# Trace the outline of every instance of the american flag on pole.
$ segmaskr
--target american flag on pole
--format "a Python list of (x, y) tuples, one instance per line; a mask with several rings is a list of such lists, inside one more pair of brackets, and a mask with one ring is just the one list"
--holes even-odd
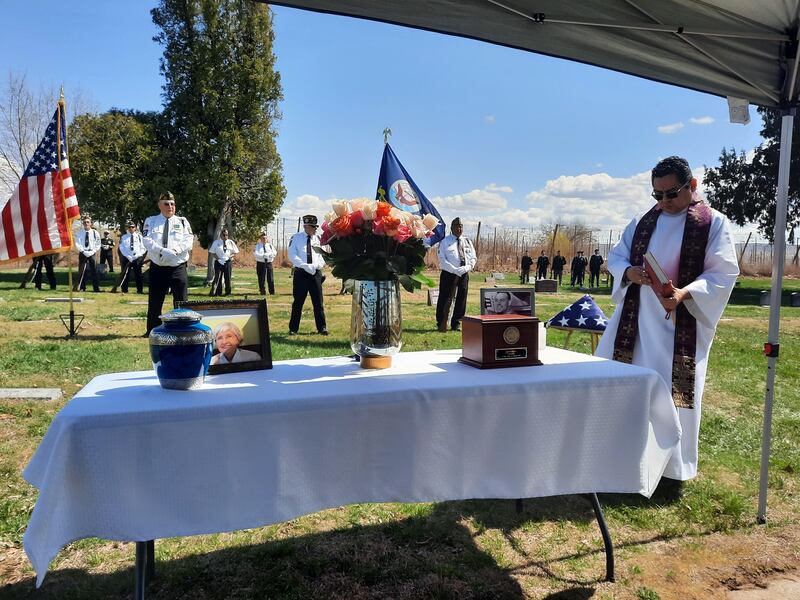
[(43, 138), (33, 155), (14, 193), (4, 202), (0, 201), (0, 261), (12, 260), (69, 250), (72, 244), (71, 221), (79, 215), (78, 203), (69, 168), (66, 138), (66, 123), (64, 105), (61, 101), (46, 130)]

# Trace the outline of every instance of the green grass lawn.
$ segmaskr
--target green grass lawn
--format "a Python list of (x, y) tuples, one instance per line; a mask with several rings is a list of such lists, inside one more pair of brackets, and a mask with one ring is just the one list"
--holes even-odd
[[(721, 322), (710, 360), (700, 444), (700, 477), (684, 485), (682, 495), (661, 488), (650, 501), (639, 496), (607, 495), (601, 496), (617, 550), (618, 584), (601, 583), (604, 565), (601, 540), (589, 504), (577, 496), (527, 500), (522, 513), (516, 513), (513, 502), (484, 500), (430, 504), (361, 504), (331, 509), (276, 525), (233, 533), (164, 540), (157, 542), (158, 577), (149, 590), (152, 598), (586, 598), (675, 597), (657, 586), (681, 578), (674, 573), (664, 579), (653, 561), (665, 545), (677, 552), (695, 553), (715, 534), (734, 541), (754, 536), (766, 361), (760, 350), (766, 339), (769, 309), (758, 306), (759, 291), (769, 287), (769, 280), (742, 279)], [(145, 338), (146, 296), (86, 292), (75, 310), (85, 316), (78, 339), (67, 340), (59, 316), (69, 311), (66, 304), (44, 303), (45, 296), (65, 296), (66, 273), (59, 271), (59, 292), (18, 290), (22, 272), (0, 271), (0, 324), (6, 333), (0, 342), (0, 387), (60, 387), (66, 394), (61, 402), (0, 401), (0, 598), (125, 598), (132, 592), (133, 545), (92, 539), (71, 544), (55, 561), (42, 589), (34, 594), (32, 572), (21, 550), (21, 539), (37, 494), (20, 475), (58, 409), (93, 377), (103, 373), (151, 368)], [(769, 523), (763, 535), (774, 541), (794, 531), (800, 522), (798, 475), (800, 468), (800, 384), (800, 308), (788, 308), (790, 291), (800, 291), (800, 282), (787, 279), (782, 313), (781, 354), (777, 375)], [(276, 271), (278, 295), (268, 298), (273, 360), (349, 353), (350, 296), (338, 296), (339, 282), (329, 277), (324, 288), (329, 337), (315, 335), (309, 300), (297, 337), (287, 337), (291, 295), (288, 269)], [(460, 347), (460, 333), (436, 333), (433, 307), (426, 306), (426, 291), (403, 295), (404, 351)], [(536, 295), (537, 316), (547, 319), (583, 294), (566, 288), (559, 293)], [(240, 298), (257, 291), (255, 271), (236, 270), (233, 295)], [(467, 314), (477, 314), (481, 274), (473, 275)], [(208, 297), (199, 274), (191, 279), (190, 300)], [(608, 316), (613, 311), (608, 290), (598, 290), (594, 296)], [(572, 335), (571, 349), (589, 353), (588, 335)], [(563, 346), (565, 334), (550, 330), (548, 345)]]

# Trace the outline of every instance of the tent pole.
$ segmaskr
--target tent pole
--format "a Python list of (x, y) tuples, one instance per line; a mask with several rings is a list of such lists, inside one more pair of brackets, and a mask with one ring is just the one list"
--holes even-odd
[(796, 108), (792, 107), (782, 110), (782, 117), (776, 209), (773, 240), (776, 249), (773, 255), (768, 343), (765, 349), (768, 361), (765, 395), (758, 511), (757, 520), (760, 524), (766, 523), (766, 513), (769, 461), (771, 445), (775, 374), (777, 363), (779, 343), (780, 310), (782, 291), (782, 281), (784, 269), (789, 176), (792, 142), (793, 123)]

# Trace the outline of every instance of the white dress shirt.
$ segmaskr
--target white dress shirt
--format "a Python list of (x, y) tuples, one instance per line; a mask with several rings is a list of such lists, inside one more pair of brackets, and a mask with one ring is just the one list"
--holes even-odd
[[(131, 233), (126, 233), (120, 238), (119, 251), (128, 261), (133, 261), (144, 255), (146, 251), (141, 233), (137, 232)], [(133, 241), (133, 247), (131, 247), (131, 238)]]
[(325, 264), (323, 256), (314, 250), (315, 247), (320, 247), (320, 237), (316, 234), (310, 236), (312, 249), (312, 260), (310, 264), (307, 260), (307, 241), (309, 236), (303, 231), (293, 235), (290, 240), (288, 253), (289, 259), (294, 267), (302, 269), (312, 275), (323, 268)]
[(277, 251), (271, 243), (267, 242), (264, 245), (261, 242), (257, 243), (253, 254), (258, 262), (262, 262), (271, 263), (277, 255)]
[(232, 239), (222, 240), (221, 238), (214, 241), (209, 249), (209, 252), (215, 255), (217, 261), (222, 265), (224, 265), (231, 260), (234, 255), (239, 253), (238, 247)]
[[(459, 276), (463, 276), (474, 268), (477, 262), (477, 254), (470, 240), (464, 236), (457, 238), (453, 234), (449, 234), (439, 243), (438, 255), (441, 269)], [(461, 266), (458, 250), (458, 242), (460, 238), (465, 260), (465, 265)]]
[(169, 229), (167, 246), (162, 246), (163, 231), (167, 220), (162, 214), (148, 217), (145, 221), (142, 233), (144, 246), (147, 250), (148, 256), (153, 263), (159, 266), (168, 266), (175, 267), (187, 262), (193, 243), (193, 234), (188, 220), (183, 217), (173, 216), (169, 219)]
[[(94, 228), (87, 230), (81, 229), (74, 239), (74, 240), (77, 251), (87, 257), (93, 257), (101, 247), (101, 239), (99, 234)], [(89, 239), (87, 244), (87, 235)]]

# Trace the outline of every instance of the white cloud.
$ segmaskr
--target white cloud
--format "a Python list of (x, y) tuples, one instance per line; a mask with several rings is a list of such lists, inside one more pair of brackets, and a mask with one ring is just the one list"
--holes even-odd
[(658, 132), (662, 134), (671, 134), (675, 133), (684, 127), (683, 122), (678, 122), (672, 124), (660, 126), (657, 127)]
[(484, 117), (484, 121), (488, 124), (494, 124), (496, 120), (496, 117), (493, 115), (487, 115)]
[(483, 188), (487, 191), (491, 192), (504, 193), (508, 194), (513, 193), (513, 189), (509, 186), (500, 186), (495, 183), (491, 183)]
[(714, 118), (710, 116), (703, 116), (701, 117), (693, 117), (689, 119), (689, 123), (696, 125), (709, 125), (715, 122)]

